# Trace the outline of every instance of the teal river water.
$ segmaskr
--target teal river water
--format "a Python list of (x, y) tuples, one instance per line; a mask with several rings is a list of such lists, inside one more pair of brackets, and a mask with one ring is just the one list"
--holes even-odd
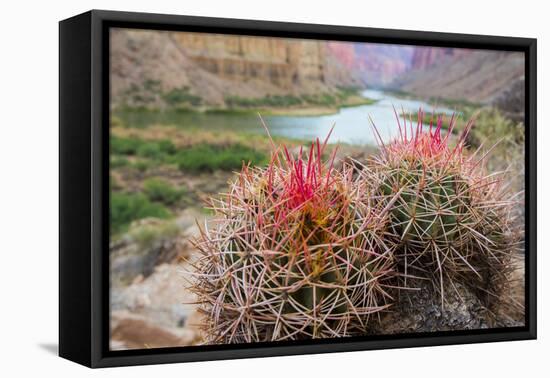
[[(413, 113), (413, 120), (419, 108), (429, 113), (433, 110), (428, 103), (418, 100), (397, 98), (385, 92), (377, 90), (364, 90), (363, 96), (376, 100), (374, 104), (342, 108), (335, 114), (316, 116), (268, 116), (264, 117), (272, 134), (285, 137), (310, 140), (318, 137), (323, 140), (334, 123), (335, 127), (330, 142), (339, 142), (359, 145), (376, 143), (370, 123), (369, 116), (371, 117), (385, 142), (399, 133), (392, 106), (404, 111)], [(135, 126), (141, 127), (153, 124), (168, 124), (186, 128), (194, 128), (214, 130), (232, 130), (241, 132), (260, 133), (266, 133), (256, 114), (221, 114), (173, 112), (164, 113), (126, 114), (124, 118), (125, 123)], [(450, 114), (454, 110), (446, 108), (438, 107), (436, 112)]]

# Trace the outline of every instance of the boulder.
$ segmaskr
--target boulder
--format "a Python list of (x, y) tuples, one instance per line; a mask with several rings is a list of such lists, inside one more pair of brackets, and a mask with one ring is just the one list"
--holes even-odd
[(179, 329), (163, 327), (153, 323), (145, 317), (132, 314), (125, 311), (111, 313), (111, 349), (114, 350), (155, 348), (167, 347), (186, 346), (192, 345), (198, 341), (198, 334), (191, 329)]

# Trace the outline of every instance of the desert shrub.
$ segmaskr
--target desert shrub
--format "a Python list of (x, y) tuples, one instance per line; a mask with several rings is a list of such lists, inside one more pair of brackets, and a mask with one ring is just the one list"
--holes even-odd
[(116, 116), (112, 116), (110, 122), (110, 126), (113, 127), (126, 127), (126, 126), (122, 120), (120, 118)]
[(149, 159), (162, 160), (166, 158), (166, 155), (171, 155), (177, 152), (177, 147), (169, 140), (145, 140), (137, 138), (126, 138), (113, 136), (111, 139), (111, 155), (135, 155)]
[(161, 82), (158, 80), (150, 79), (146, 79), (143, 83), (143, 89), (148, 92), (157, 93), (161, 91), (162, 89)]
[(338, 91), (336, 94), (337, 97), (344, 99), (351, 96), (358, 95), (361, 89), (360, 87), (350, 86), (340, 86), (339, 88), (338, 86)]
[(171, 141), (167, 140), (162, 140), (158, 141), (149, 141), (145, 142), (139, 147), (137, 151), (137, 155), (140, 156), (152, 159), (161, 160), (165, 159), (166, 155), (170, 155), (175, 153), (177, 149)]
[(151, 202), (144, 194), (138, 193), (118, 193), (111, 193), (110, 206), (110, 218), (111, 232), (116, 234), (126, 229), (127, 227), (132, 221), (149, 217), (160, 218), (162, 219), (170, 216), (170, 211), (160, 204)]
[(269, 95), (259, 98), (245, 98), (237, 96), (229, 96), (225, 98), (225, 103), (230, 107), (251, 107), (249, 108), (266, 106), (269, 107), (288, 107), (300, 105), (303, 103), (302, 99), (299, 97), (291, 95)]
[(287, 107), (294, 106), (302, 104), (302, 100), (298, 97), (290, 95), (282, 96), (274, 95), (276, 96), (266, 96), (264, 100), (265, 104), (269, 106), (278, 107)]
[(136, 241), (141, 250), (146, 250), (152, 247), (155, 242), (170, 239), (172, 239), (178, 235), (180, 228), (172, 221), (164, 221), (157, 223), (140, 225), (131, 229), (129, 233), (131, 238)]
[(475, 146), (479, 146), (483, 140), (484, 141), (494, 142), (501, 139), (504, 144), (513, 143), (523, 143), (524, 139), (524, 126), (515, 122), (506, 117), (498, 110), (494, 108), (484, 108), (477, 113), (474, 126), (469, 136), (468, 142)]
[(109, 178), (109, 186), (110, 190), (117, 190), (121, 188), (121, 186), (117, 178), (111, 174)]
[(163, 98), (168, 105), (173, 107), (178, 106), (184, 104), (189, 104), (193, 106), (198, 106), (202, 103), (202, 99), (198, 96), (190, 94), (188, 86), (181, 88), (175, 88), (164, 94)]
[(158, 145), (161, 152), (165, 154), (172, 154), (176, 153), (177, 149), (175, 145), (169, 140), (160, 140), (159, 142), (158, 140)]
[(170, 206), (175, 204), (179, 202), (182, 198), (186, 192), (186, 190), (176, 188), (166, 181), (158, 178), (151, 178), (144, 181), (143, 186), (143, 191), (150, 201), (159, 202), (165, 205)]
[(115, 136), (111, 136), (110, 141), (110, 146), (111, 154), (126, 155), (135, 155), (140, 147), (144, 144), (143, 140), (136, 138), (124, 138)]
[(116, 168), (128, 166), (130, 165), (130, 161), (125, 157), (121, 156), (112, 156), (110, 160), (110, 167), (112, 168)]
[(147, 171), (152, 167), (158, 164), (150, 160), (139, 160), (134, 162), (133, 162), (131, 166), (133, 168), (139, 172), (143, 173)]
[(335, 105), (339, 102), (338, 101), (336, 97), (332, 95), (324, 93), (320, 94), (315, 94), (303, 95), (302, 97), (304, 101), (310, 104), (324, 106), (330, 106)]
[(216, 145), (203, 143), (188, 147), (180, 151), (175, 155), (173, 160), (177, 165), (179, 169), (184, 171), (199, 172), (205, 171), (210, 172), (216, 170), (232, 170), (241, 168), (242, 164), (249, 162), (256, 165), (264, 163), (266, 158), (265, 154), (252, 148), (238, 143), (230, 145)]

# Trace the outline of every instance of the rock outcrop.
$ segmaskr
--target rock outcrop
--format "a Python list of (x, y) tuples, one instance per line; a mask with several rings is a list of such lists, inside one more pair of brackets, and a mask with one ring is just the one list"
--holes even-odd
[(483, 329), (497, 327), (511, 327), (524, 325), (522, 313), (515, 316), (508, 314), (500, 314), (495, 318), (491, 315), (477, 296), (472, 293), (468, 288), (461, 285), (455, 285), (455, 287), (447, 287), (445, 293), (445, 306), (441, 306), (440, 295), (427, 284), (419, 284), (417, 291), (407, 291), (403, 290), (399, 296), (399, 301), (389, 312), (382, 316), (379, 324), (373, 329), (373, 333), (392, 334), (417, 333), (443, 331)]
[(146, 317), (133, 314), (127, 311), (119, 311), (111, 314), (111, 337), (110, 344), (112, 350), (143, 349), (193, 345), (201, 341), (199, 334), (190, 328), (183, 328), (179, 329), (160, 326), (154, 323)]
[(197, 235), (199, 230), (195, 220), (203, 223), (205, 216), (188, 209), (179, 214), (175, 222), (180, 230), (177, 234), (169, 237), (157, 236), (154, 242), (144, 246), (131, 237), (133, 228), (154, 224), (154, 220), (144, 220), (133, 224), (127, 238), (111, 246), (110, 297), (110, 307), (111, 349), (135, 349), (194, 345), (202, 341), (200, 328), (201, 316), (197, 310), (194, 295), (187, 290), (189, 275), (184, 273), (191, 270), (190, 264), (196, 257), (196, 252), (189, 240)]
[(178, 346), (194, 345), (202, 340), (200, 328), (200, 316), (194, 304), (195, 298), (186, 288), (183, 271), (187, 269), (185, 264), (161, 264), (155, 268), (154, 272), (147, 278), (137, 276), (133, 283), (127, 286), (111, 288), (111, 339), (113, 348), (136, 348)]
[(516, 80), (510, 85), (508, 89), (498, 96), (493, 104), (502, 111), (505, 116), (516, 122), (525, 122), (525, 83), (524, 76)]
[(419, 97), (449, 99), (492, 104), (507, 91), (518, 81), (524, 77), (524, 57), (522, 53), (480, 50), (433, 48), (416, 48), (410, 70), (396, 79), (391, 86), (396, 89), (412, 93)]
[(450, 57), (463, 56), (466, 50), (462, 49), (447, 48), (433, 47), (415, 47), (411, 59), (410, 70), (421, 70), (426, 69), (431, 66), (442, 61), (443, 60)]
[(415, 48), (411, 46), (367, 43), (369, 44), (355, 44), (355, 50), (358, 58), (357, 60), (361, 77), (367, 86), (385, 88), (397, 77), (411, 69), (411, 59)]

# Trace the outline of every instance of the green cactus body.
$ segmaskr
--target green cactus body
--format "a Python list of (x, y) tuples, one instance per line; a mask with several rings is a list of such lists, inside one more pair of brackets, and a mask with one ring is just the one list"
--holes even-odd
[(437, 242), (446, 243), (453, 243), (460, 235), (460, 223), (469, 218), (467, 211), (468, 194), (467, 183), (461, 179), (459, 174), (432, 172), (428, 169), (409, 169), (405, 163), (404, 166), (394, 168), (381, 177), (380, 193), (389, 199), (398, 194), (398, 198), (392, 207), (391, 213), (391, 226), (394, 233), (400, 237), (403, 242), (423, 249), (427, 243)]
[(381, 237), (390, 214), (372, 206), (381, 206), (368, 198), (362, 182), (355, 182), (355, 178), (346, 172), (333, 170), (319, 160), (323, 149), (318, 143), (312, 147), (307, 160), (295, 159), (286, 154), (287, 163), (273, 164), (267, 168), (244, 169), (231, 186), (231, 192), (214, 203), (214, 221), (195, 243), (202, 255), (196, 266), (199, 277), (193, 287), (208, 319), (205, 329), (207, 340), (212, 343), (253, 342), (279, 340), (290, 340), (359, 335), (367, 333), (372, 315), (388, 308), (391, 297), (388, 282), (394, 273), (392, 250), (385, 245)]
[[(452, 135), (455, 120), (453, 116), (447, 136), (441, 136), (442, 121), (440, 117), (436, 128), (427, 130), (422, 127), (422, 115), (420, 112), (417, 129), (404, 133), (387, 145), (381, 145), (381, 153), (371, 158), (362, 173), (363, 178), (375, 191), (376, 197), (389, 207), (388, 243), (393, 246), (399, 271), (405, 276), (403, 286), (413, 286), (417, 281), (406, 278), (430, 279), (440, 292), (443, 307), (445, 287), (453, 287), (454, 281), (471, 287), (489, 302), (499, 299), (511, 259), (517, 252), (518, 231), (512, 228), (513, 219), (511, 211), (513, 202), (508, 199), (510, 195), (502, 184), (502, 175), (489, 175), (475, 155), (467, 155), (464, 142), (472, 123), (467, 124), (463, 133), (456, 139)], [(455, 144), (450, 147), (451, 139)]]

